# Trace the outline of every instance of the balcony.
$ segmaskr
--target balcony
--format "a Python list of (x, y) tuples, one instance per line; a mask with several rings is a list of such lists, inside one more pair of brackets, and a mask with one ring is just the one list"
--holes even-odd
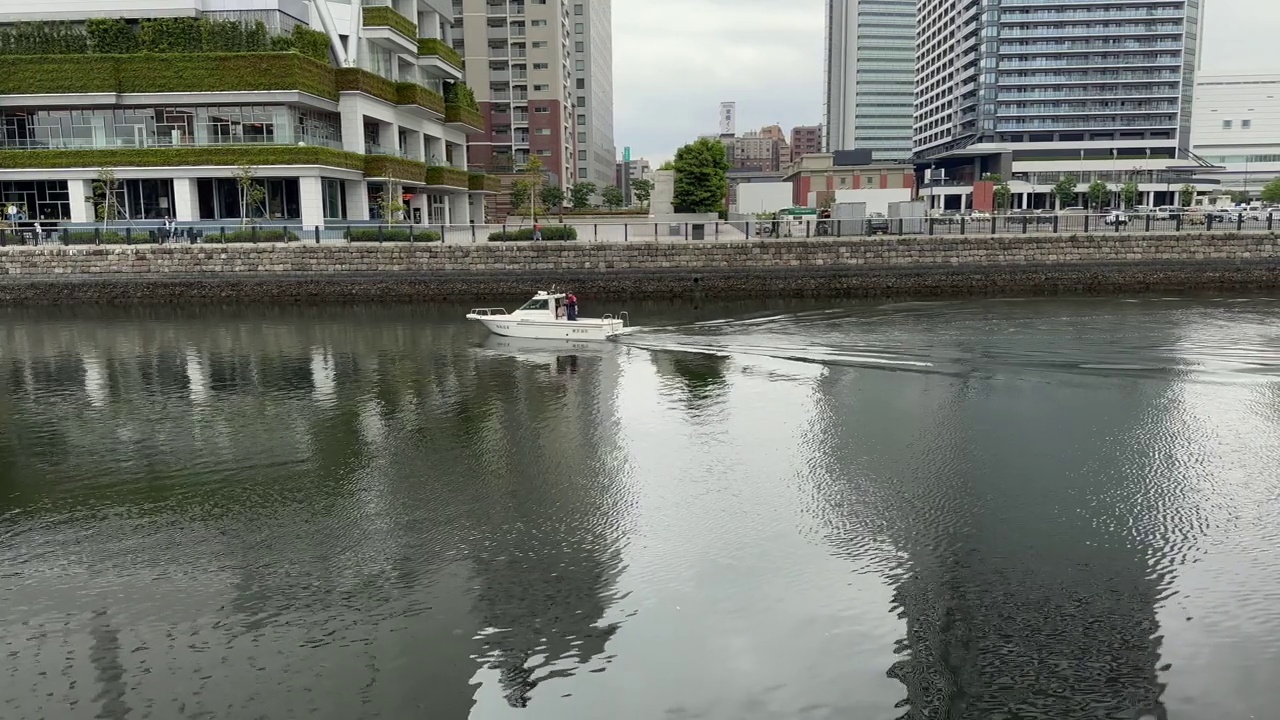
[(1121, 56), (1101, 57), (1093, 57), (1084, 56), (1052, 59), (1010, 60), (1001, 61), (998, 66), (1001, 69), (1092, 67), (1135, 65), (1149, 66), (1156, 65), (1180, 65), (1183, 61), (1178, 57)]
[(411, 20), (401, 15), (389, 6), (366, 6), (361, 9), (365, 38), (383, 48), (399, 54), (416, 53), (418, 45), (417, 38), (417, 25)]
[(427, 168), (425, 174), (425, 185), (430, 188), (437, 188), (455, 190), (470, 190), (470, 177), (468, 172), (464, 169), (447, 166), (433, 166)]
[(1167, 119), (1157, 118), (1143, 119), (1133, 118), (1125, 118), (1118, 120), (1110, 120), (1106, 119), (1094, 120), (1077, 119), (1017, 121), (1003, 121), (997, 123), (997, 130), (1004, 131), (1031, 130), (1095, 129), (1171, 127), (1177, 124), (1171, 117)]
[[(281, 132), (262, 136), (231, 135), (196, 137), (184, 134), (142, 134), (125, 137), (105, 138), (0, 138), (0, 150), (44, 151), (49, 150), (142, 150), (174, 148), (239, 147), (270, 147), (274, 146), (293, 147), (321, 147), (342, 151), (343, 146), (341, 140), (321, 138), (309, 135), (292, 133), (282, 126)], [(39, 128), (29, 128), (33, 132)]]
[(465, 69), (465, 63), (457, 51), (440, 39), (430, 38), (420, 38), (418, 42), (418, 64), (426, 70), (430, 76), (445, 80), (461, 80)]
[(1131, 35), (1148, 36), (1154, 34), (1180, 35), (1183, 31), (1182, 24), (1161, 24), (1103, 25), (1044, 27), (1021, 27), (1001, 28), (999, 38), (1045, 37), (1084, 35), (1094, 37), (1098, 36)]
[(365, 156), (324, 147), (289, 145), (252, 144), (184, 145), (139, 150), (135, 147), (27, 150), (0, 149), (0, 166), (8, 168), (39, 168), (44, 169), (114, 167), (182, 167), (209, 166), (216, 167), (313, 165), (363, 171)]

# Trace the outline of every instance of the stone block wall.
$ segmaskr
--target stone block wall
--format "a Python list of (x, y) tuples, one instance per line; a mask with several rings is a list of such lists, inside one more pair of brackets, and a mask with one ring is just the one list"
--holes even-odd
[(1280, 233), (1225, 233), (1026, 235), (979, 237), (879, 237), (771, 242), (641, 243), (437, 244), (313, 244), (0, 247), (0, 300), (99, 299), (175, 299), (180, 297), (450, 299), (519, 297), (555, 283), (606, 296), (741, 295), (914, 295), (1177, 289), (1183, 287), (1275, 287), (1280, 276)]

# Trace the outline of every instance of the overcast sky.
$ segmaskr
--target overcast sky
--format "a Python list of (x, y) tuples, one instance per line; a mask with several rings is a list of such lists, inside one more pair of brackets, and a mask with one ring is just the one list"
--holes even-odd
[[(679, 146), (716, 129), (719, 102), (736, 101), (739, 132), (778, 122), (789, 133), (791, 126), (822, 122), (823, 45), (825, 0), (614, 0), (614, 61), (615, 139), (620, 157), (623, 146), (631, 146), (633, 158), (645, 157), (658, 163), (671, 157)], [(1247, 72), (1280, 74), (1280, 0), (1207, 0), (1204, 73)]]

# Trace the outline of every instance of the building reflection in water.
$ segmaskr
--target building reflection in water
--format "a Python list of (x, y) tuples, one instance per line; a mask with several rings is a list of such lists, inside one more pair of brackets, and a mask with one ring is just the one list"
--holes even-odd
[[(1106, 386), (1082, 393), (1078, 379), (1060, 382), (935, 372), (885, 373), (835, 369), (818, 383), (824, 399), (812, 425), (824, 457), (815, 481), (816, 504), (832, 547), (862, 570), (884, 575), (894, 583), (894, 611), (906, 626), (896, 651), (901, 657), (887, 672), (904, 685), (903, 718), (1163, 718), (1159, 624), (1156, 615), (1170, 581), (1161, 562), (1163, 530), (1182, 498), (1152, 496), (1162, 479), (1153, 477), (1159, 456), (1177, 449), (1153, 443), (1152, 424), (1172, 412), (1167, 383), (1103, 378), (1087, 379)], [(1138, 494), (1148, 502), (1121, 502)]]
[[(571, 353), (536, 362), (476, 347), (470, 326), (424, 322), (414, 309), (372, 311), (362, 324), (334, 323), (321, 311), (281, 310), (282, 317), (248, 321), (211, 310), (194, 321), (157, 307), (82, 321), (8, 316), (1, 353), (0, 509), (14, 519), (14, 549), (39, 536), (48, 556), (26, 557), (16, 548), (2, 557), (28, 571), (56, 562), (79, 568), (76, 590), (61, 584), (0, 585), (0, 593), (69, 616), (92, 617), (94, 601), (107, 595), (128, 606), (145, 643), (125, 668), (147, 660), (147, 677), (103, 676), (159, 712), (176, 711), (175, 690), (216, 664), (227, 684), (205, 710), (236, 708), (281, 716), (313, 700), (316, 687), (332, 701), (325, 707), (348, 716), (411, 717), (428, 707), (443, 717), (465, 717), (479, 693), (498, 692), (511, 707), (535, 703), (542, 687), (579, 672), (606, 667), (605, 648), (617, 627), (602, 621), (621, 569), (620, 542), (628, 521), (625, 457), (618, 444), (612, 402), (618, 370), (615, 356)], [(83, 629), (95, 639), (94, 662), (113, 645), (96, 620)], [(277, 657), (269, 689), (251, 674), (266, 657)], [(184, 650), (188, 643), (217, 650), (208, 660)], [(22, 666), (40, 688), (39, 662)], [(189, 640), (169, 640), (178, 626)]]

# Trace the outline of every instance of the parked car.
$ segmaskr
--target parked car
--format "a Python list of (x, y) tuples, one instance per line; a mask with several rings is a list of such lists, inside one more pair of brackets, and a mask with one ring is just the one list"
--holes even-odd
[(1124, 226), (1128, 224), (1129, 220), (1128, 215), (1124, 212), (1116, 210), (1112, 210), (1104, 219), (1104, 224), (1111, 226)]
[(890, 228), (889, 220), (885, 214), (880, 212), (871, 212), (867, 214), (866, 221), (867, 234), (888, 233)]

